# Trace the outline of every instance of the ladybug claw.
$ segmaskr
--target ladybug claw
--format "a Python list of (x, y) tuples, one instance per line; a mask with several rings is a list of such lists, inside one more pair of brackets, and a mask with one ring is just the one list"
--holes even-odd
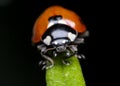
[(55, 65), (51, 64), (50, 64), (46, 61), (40, 61), (39, 64), (39, 66), (42, 66), (42, 70), (51, 68)]
[(41, 61), (37, 64), (40, 65), (41, 65), (43, 61)]
[(46, 67), (46, 69), (49, 69), (53, 67), (55, 65), (50, 64), (52, 65)]
[(80, 59), (85, 59), (85, 56), (83, 54), (79, 55), (76, 54), (76, 56)]
[(45, 65), (46, 63), (46, 61), (41, 61), (37, 64), (41, 65)]
[(53, 56), (56, 57), (57, 55), (57, 54), (54, 50), (53, 52)]
[(85, 59), (86, 58), (85, 55), (81, 54), (80, 57), (81, 55), (82, 59)]
[(70, 65), (70, 62), (68, 61), (63, 60), (63, 62), (62, 60), (63, 64), (68, 65)]
[(45, 64), (42, 68), (43, 71), (46, 67), (46, 66)]

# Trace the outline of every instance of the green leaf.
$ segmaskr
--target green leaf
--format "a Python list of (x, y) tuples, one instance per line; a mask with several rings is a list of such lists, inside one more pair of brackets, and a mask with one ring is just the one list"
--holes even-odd
[(84, 77), (83, 76), (82, 71), (78, 58), (74, 56), (67, 59), (68, 62), (69, 60), (70, 64), (71, 65), (66, 65), (62, 63), (62, 58), (60, 55), (59, 57), (53, 58), (53, 59), (55, 63), (54, 67), (51, 68), (46, 70), (46, 80), (47, 86), (86, 86), (85, 83)]

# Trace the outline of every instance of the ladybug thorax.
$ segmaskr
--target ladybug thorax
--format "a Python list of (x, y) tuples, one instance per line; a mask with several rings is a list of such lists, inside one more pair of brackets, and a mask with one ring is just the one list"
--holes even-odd
[(72, 26), (67, 25), (67, 23), (63, 20), (62, 16), (58, 15), (57, 16), (53, 16), (48, 19), (49, 22), (48, 25), (47, 29), (45, 33), (42, 37), (42, 39), (43, 43), (49, 46), (51, 45), (55, 46), (59, 46), (67, 44), (69, 44), (69, 43), (74, 41), (77, 36), (78, 32), (77, 34), (77, 31), (76, 31), (71, 27), (74, 26), (74, 22), (73, 24), (71, 23)]
[(76, 38), (78, 33), (73, 29), (70, 27), (66, 25), (62, 24), (54, 24), (53, 26), (49, 27), (45, 33), (42, 37), (42, 39), (43, 43), (49, 46), (51, 45), (55, 46), (59, 46), (63, 45), (68, 44), (71, 42), (73, 42)]

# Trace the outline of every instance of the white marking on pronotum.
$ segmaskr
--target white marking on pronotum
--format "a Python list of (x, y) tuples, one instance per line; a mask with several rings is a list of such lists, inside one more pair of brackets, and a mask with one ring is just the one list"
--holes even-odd
[(63, 20), (66, 21), (67, 25), (68, 25), (73, 28), (75, 28), (75, 23), (72, 21), (67, 19)]
[(51, 27), (52, 26), (57, 23), (59, 22), (57, 21), (50, 21), (48, 24), (47, 28)]
[(64, 20), (53, 20), (55, 21), (50, 21), (48, 24), (47, 28), (52, 27), (50, 26), (54, 26), (53, 25), (58, 23), (59, 24), (63, 24), (67, 25), (67, 22)]
[(66, 21), (63, 19), (61, 20), (59, 20), (58, 23), (67, 25)]
[(70, 32), (68, 34), (68, 38), (72, 41), (74, 41), (76, 37), (76, 35)]
[(61, 20), (54, 20), (49, 22), (47, 28), (48, 28), (52, 26), (53, 26), (53, 25), (58, 23), (59, 24), (63, 24), (68, 25), (73, 28), (75, 27), (75, 23), (72, 21), (67, 19), (63, 19)]
[(47, 36), (43, 41), (46, 45), (50, 45), (51, 40), (52, 40), (50, 36)]

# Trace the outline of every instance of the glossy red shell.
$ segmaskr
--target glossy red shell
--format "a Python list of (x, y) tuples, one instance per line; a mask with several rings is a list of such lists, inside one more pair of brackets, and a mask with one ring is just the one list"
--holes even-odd
[(85, 25), (81, 22), (81, 18), (75, 13), (74, 12), (60, 6), (52, 6), (48, 8), (39, 16), (34, 25), (33, 32), (32, 41), (33, 43), (37, 43), (37, 42), (41, 41), (41, 38), (43, 34), (44, 34), (47, 29), (48, 23), (49, 23), (48, 19), (52, 16), (59, 15), (63, 15), (61, 16), (65, 19), (67, 19), (75, 23), (75, 27), (73, 29), (80, 33), (84, 32), (86, 29)]

